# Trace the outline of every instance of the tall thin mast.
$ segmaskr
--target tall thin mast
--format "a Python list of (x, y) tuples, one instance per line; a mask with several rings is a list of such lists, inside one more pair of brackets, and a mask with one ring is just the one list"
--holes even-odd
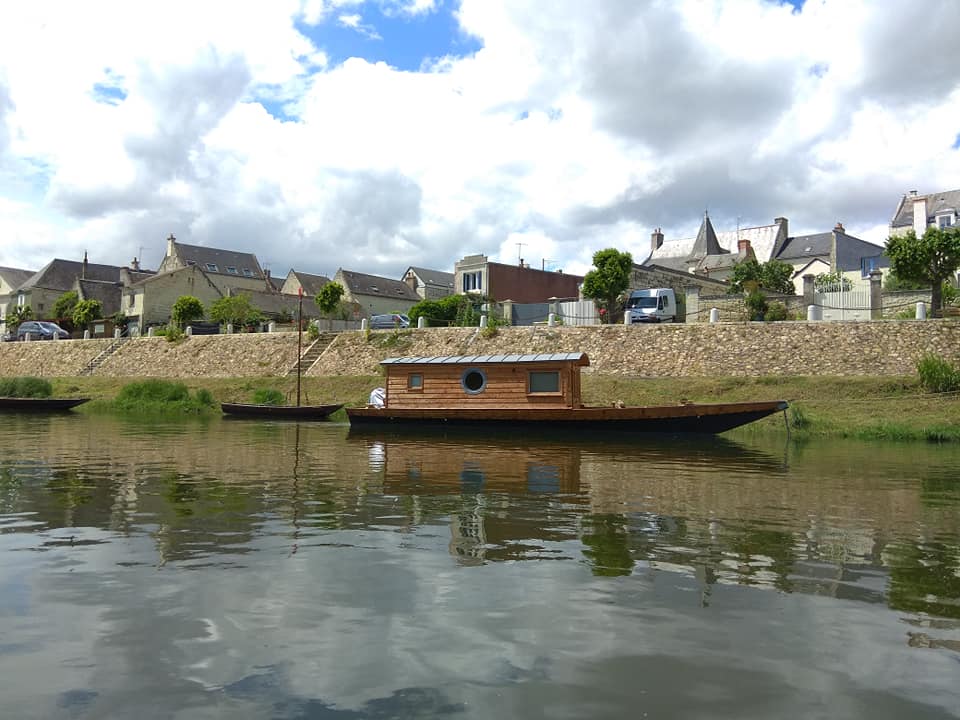
[(301, 359), (302, 337), (302, 306), (303, 290), (301, 286), (298, 291), (298, 342), (297, 365), (297, 406), (299, 407), (301, 403)]

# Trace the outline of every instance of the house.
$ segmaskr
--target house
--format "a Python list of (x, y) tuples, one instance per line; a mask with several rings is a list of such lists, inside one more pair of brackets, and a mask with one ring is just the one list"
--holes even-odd
[(868, 278), (871, 270), (889, 267), (889, 262), (882, 254), (883, 248), (848, 234), (840, 222), (829, 232), (790, 237), (788, 231), (788, 219), (777, 217), (772, 225), (742, 228), (735, 231), (715, 232), (709, 217), (705, 215), (697, 236), (693, 238), (664, 242), (663, 233), (658, 229), (651, 236), (651, 255), (642, 265), (684, 271), (718, 280), (728, 280), (736, 263), (752, 258), (763, 264), (774, 258), (794, 267), (793, 280), (797, 294), (802, 294), (803, 275), (840, 271), (852, 279)]
[(195, 297), (203, 304), (205, 311), (214, 302), (225, 295), (198, 265), (192, 264), (167, 271), (160, 272), (135, 282), (124, 288), (121, 309), (131, 324), (135, 324), (141, 332), (154, 325), (163, 325), (170, 321), (172, 307), (178, 298), (185, 295)]
[(912, 190), (906, 195), (902, 196), (890, 224), (889, 233), (891, 237), (903, 236), (912, 229), (918, 237), (923, 235), (928, 227), (951, 227), (960, 224), (960, 190), (943, 191), (919, 196), (916, 190)]
[(6, 321), (8, 308), (16, 304), (16, 290), (31, 277), (35, 274), (36, 271), (5, 267), (0, 267), (0, 332), (7, 332)]
[(432, 300), (454, 294), (455, 290), (455, 275), (452, 273), (411, 266), (403, 273), (403, 281), (409, 285), (422, 299)]
[(304, 296), (312, 298), (315, 297), (323, 286), (331, 281), (328, 277), (321, 275), (314, 275), (290, 269), (285, 279), (280, 288), (280, 293), (288, 295), (298, 295), (302, 289)]
[(883, 248), (848, 234), (842, 224), (838, 222), (831, 231), (815, 234), (790, 237), (775, 258), (794, 266), (793, 282), (797, 294), (803, 294), (803, 276), (809, 274), (816, 275), (827, 273), (839, 272), (854, 283), (868, 279), (871, 271), (890, 267), (889, 259), (882, 255)]
[(583, 277), (555, 271), (533, 269), (521, 259), (517, 266), (492, 262), (484, 255), (471, 255), (463, 258), (455, 263), (455, 292), (459, 294), (475, 294), (494, 301), (512, 300), (517, 303), (541, 303), (557, 298), (566, 299), (578, 297)]
[(276, 290), (267, 271), (263, 270), (254, 254), (229, 250), (184, 244), (177, 241), (171, 233), (167, 240), (166, 253), (158, 269), (158, 273), (165, 273), (191, 266), (199, 267), (205, 274), (209, 281), (219, 289), (224, 296), (232, 289), (270, 292)]
[[(16, 290), (16, 304), (20, 306), (30, 306), (36, 319), (49, 317), (54, 305), (61, 295), (72, 290), (78, 290), (77, 281), (87, 281), (106, 284), (119, 294), (125, 278), (124, 272), (130, 269), (117, 266), (89, 263), (86, 254), (82, 262), (59, 259), (53, 260), (21, 284)], [(96, 296), (100, 299), (99, 291)]]
[(343, 302), (356, 303), (360, 312), (368, 317), (378, 314), (397, 313), (405, 313), (422, 299), (408, 284), (402, 281), (340, 269), (335, 274), (334, 281), (340, 283), (344, 288)]

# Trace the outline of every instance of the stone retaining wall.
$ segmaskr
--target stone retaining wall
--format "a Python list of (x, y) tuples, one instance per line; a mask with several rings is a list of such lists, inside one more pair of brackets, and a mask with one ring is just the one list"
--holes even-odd
[[(476, 328), (437, 328), (403, 331), (348, 332), (339, 335), (308, 372), (308, 376), (377, 374), (382, 358), (396, 356), (465, 355), (586, 351), (592, 363), (587, 372), (628, 376), (665, 377), (787, 375), (906, 375), (915, 373), (916, 361), (927, 351), (960, 365), (960, 321), (949, 320), (812, 323), (803, 322), (634, 325), (575, 327), (500, 327), (494, 336), (486, 337)], [(117, 377), (241, 377), (283, 375), (296, 361), (297, 337), (295, 333), (198, 336), (173, 344), (162, 338), (140, 338), (128, 341), (96, 370), (94, 375)], [(0, 343), (0, 375), (74, 376), (112, 341), (108, 340)]]

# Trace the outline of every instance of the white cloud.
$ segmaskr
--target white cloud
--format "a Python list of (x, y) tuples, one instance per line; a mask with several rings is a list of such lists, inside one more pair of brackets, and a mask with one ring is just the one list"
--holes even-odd
[(0, 264), (38, 268), (54, 256), (79, 257), (95, 240), (99, 262), (124, 262), (142, 245), (147, 265), (159, 263), (167, 233), (189, 242), (253, 251), (277, 273), (292, 267), (331, 275), (338, 266), (396, 276), (410, 264), (447, 269), (462, 255), (479, 252), (514, 262), (518, 241), (532, 266), (549, 259), (566, 272), (583, 272), (597, 248), (616, 246), (645, 258), (651, 229), (662, 226), (668, 238), (693, 232), (705, 206), (718, 223), (740, 217), (744, 224), (765, 224), (784, 214), (795, 232), (822, 231), (840, 220), (853, 233), (877, 242), (903, 191), (960, 188), (960, 151), (954, 148), (960, 107), (959, 50), (944, 39), (960, 27), (960, 6), (950, 0), (900, 7), (834, 0), (806, 4), (802, 12), (761, 0), (643, 5), (627, 0), (560, 3), (548, 13), (531, 1), (464, 0), (456, 12), (464, 32), (483, 42), (473, 56), (444, 58), (416, 73), (355, 57), (338, 65), (296, 25), (342, 24), (368, 33), (370, 12), (407, 18), (442, 11), (433, 0), (364, 3), (359, 0), (301, 0), (241, 6), (225, 1), (134, 7), (122, 2), (10, 6), (0, 33)]

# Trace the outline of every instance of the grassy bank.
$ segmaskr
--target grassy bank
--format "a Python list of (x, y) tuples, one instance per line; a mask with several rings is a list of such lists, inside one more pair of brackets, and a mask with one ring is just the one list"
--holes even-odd
[[(783, 399), (791, 404), (788, 414), (791, 435), (799, 437), (827, 436), (872, 439), (960, 442), (960, 395), (937, 395), (924, 392), (916, 378), (825, 377), (699, 378), (642, 379), (584, 374), (583, 379), (584, 401), (592, 405), (611, 405), (619, 401), (629, 405), (674, 404), (682, 400), (701, 402)], [(208, 390), (215, 405), (206, 412), (218, 413), (221, 401), (249, 402), (256, 389), (273, 388), (283, 392), (291, 403), (296, 399), (296, 378), (180, 379), (193, 392)], [(303, 404), (342, 403), (349, 405), (364, 405), (370, 390), (383, 382), (379, 376), (338, 376), (302, 379), (301, 395)], [(53, 379), (55, 396), (88, 396), (96, 400), (113, 400), (132, 379), (87, 377)], [(783, 416), (774, 416), (753, 424), (740, 432), (763, 433), (786, 433)], [(84, 412), (101, 411), (109, 405), (95, 402), (78, 409)], [(344, 419), (342, 411), (332, 419)]]

